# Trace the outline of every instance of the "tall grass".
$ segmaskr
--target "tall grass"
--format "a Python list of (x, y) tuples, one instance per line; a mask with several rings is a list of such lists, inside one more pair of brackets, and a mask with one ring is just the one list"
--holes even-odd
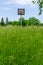
[(0, 65), (43, 65), (43, 27), (39, 26), (33, 26), (29, 27), (31, 26), (27, 27), (21, 27), (17, 26), (19, 27), (0, 27)]

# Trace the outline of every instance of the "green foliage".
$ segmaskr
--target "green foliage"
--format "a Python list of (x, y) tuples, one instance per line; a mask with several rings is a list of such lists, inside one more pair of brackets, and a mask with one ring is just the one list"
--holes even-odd
[(11, 25), (12, 25), (12, 21), (9, 21), (8, 24)]
[(43, 8), (43, 0), (38, 0), (34, 1), (36, 0), (31, 1), (35, 4), (36, 2), (38, 4), (39, 10), (39, 15), (41, 15)]
[(41, 23), (40, 26), (43, 26), (43, 23)]
[(17, 26), (19, 27), (0, 27), (0, 65), (43, 65), (43, 27), (39, 26), (35, 26), (23, 27), (25, 28), (21, 27)]
[(6, 17), (6, 25), (8, 25), (9, 19), (8, 21), (8, 17)]
[(13, 27), (14, 25), (18, 26), (19, 24), (19, 22), (17, 21), (13, 21), (12, 23)]
[(28, 23), (28, 25), (40, 25), (40, 20), (34, 17), (30, 17), (32, 18), (29, 18)]
[(26, 26), (27, 24), (27, 20), (23, 19), (25, 18), (20, 18), (19, 21), (19, 25)]
[(21, 17), (19, 20), (19, 26), (21, 26), (22, 22), (21, 21)]
[(22, 20), (22, 26), (26, 26), (27, 22), (23, 17)]
[(4, 26), (5, 25), (3, 16), (1, 20), (1, 25)]
[(27, 18), (27, 20), (24, 18), (20, 18), (19, 21), (8, 21), (8, 18), (6, 18), (6, 24), (4, 22), (4, 18), (2, 17), (1, 21), (1, 25), (10, 25), (15, 26), (15, 25), (18, 26), (22, 26), (20, 25), (24, 26), (33, 25), (40, 25), (40, 20), (34, 17), (29, 18), (29, 21)]
[[(40, 20), (34, 17), (30, 17), (32, 18), (29, 18), (29, 20), (24, 20), (26, 19), (22, 18), (22, 26), (33, 25), (40, 25)], [(19, 20), (19, 24), (21, 25), (21, 17)]]
[(42, 12), (43, 4), (43, 0), (38, 0), (39, 9), (40, 11), (39, 12), (39, 16)]
[(0, 24), (1, 26), (1, 21)]

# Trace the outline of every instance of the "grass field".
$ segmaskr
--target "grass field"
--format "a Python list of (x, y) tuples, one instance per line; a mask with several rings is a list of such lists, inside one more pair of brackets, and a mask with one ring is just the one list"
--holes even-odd
[(0, 27), (0, 65), (43, 65), (43, 27), (39, 26), (35, 26), (23, 27), (21, 27), (17, 26), (19, 27), (14, 26), (16, 27)]

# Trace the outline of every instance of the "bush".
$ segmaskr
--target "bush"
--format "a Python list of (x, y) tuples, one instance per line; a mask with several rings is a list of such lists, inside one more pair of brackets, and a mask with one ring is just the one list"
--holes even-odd
[(12, 25), (12, 21), (9, 21), (8, 24), (11, 25)]
[(41, 23), (40, 26), (43, 26), (43, 23)]
[(27, 21), (23, 18), (20, 18), (19, 21), (19, 25), (26, 26), (27, 25)]
[(18, 21), (13, 21), (12, 23), (13, 27), (15, 25), (17, 25), (18, 27), (19, 23)]
[(30, 17), (32, 18), (29, 18), (28, 25), (40, 25), (40, 20), (34, 17)]

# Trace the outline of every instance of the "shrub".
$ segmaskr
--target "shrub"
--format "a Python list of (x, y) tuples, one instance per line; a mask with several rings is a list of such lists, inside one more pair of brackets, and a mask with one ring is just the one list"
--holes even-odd
[(13, 27), (15, 25), (17, 25), (18, 27), (19, 23), (18, 21), (13, 21), (12, 23)]
[(32, 18), (29, 18), (28, 25), (40, 25), (40, 20), (34, 17), (30, 17)]

